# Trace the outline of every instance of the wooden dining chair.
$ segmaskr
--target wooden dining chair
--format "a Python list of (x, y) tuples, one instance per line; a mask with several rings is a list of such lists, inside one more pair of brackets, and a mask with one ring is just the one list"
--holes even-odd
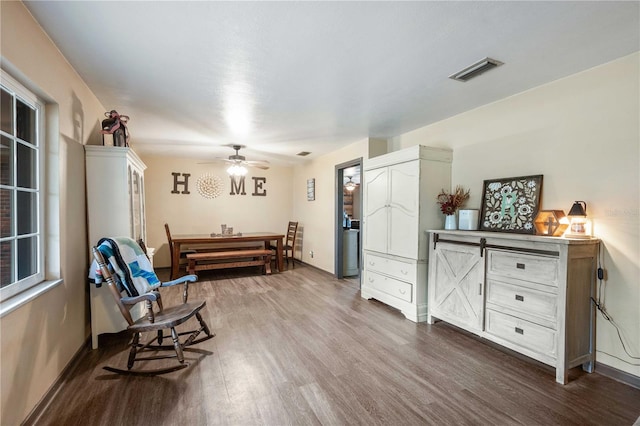
[[(283, 254), (285, 258), (287, 265), (289, 264), (289, 259), (291, 259), (292, 265), (295, 268), (294, 253), (298, 226), (298, 222), (289, 221), (288, 223), (286, 235), (283, 244)], [(272, 245), (269, 247), (273, 250), (277, 250), (277, 246)]]
[[(184, 359), (183, 351), (186, 347), (191, 346), (214, 337), (199, 312), (206, 306), (206, 300), (188, 302), (188, 284), (197, 281), (196, 275), (188, 275), (169, 282), (160, 282), (142, 248), (134, 241), (126, 237), (102, 238), (93, 249), (94, 263), (91, 270), (100, 272), (95, 274), (97, 286), (106, 283), (121, 313), (128, 324), (127, 330), (132, 333), (132, 337), (126, 370), (108, 366), (102, 367), (106, 370), (120, 374), (143, 375), (157, 375), (179, 370), (188, 366)], [(169, 307), (164, 307), (159, 289), (174, 286), (183, 283), (182, 303)], [(176, 358), (178, 363), (172, 366), (154, 369), (133, 369), (136, 362), (159, 360), (159, 359)], [(145, 303), (146, 314), (137, 320), (133, 319), (130, 309), (138, 303)], [(197, 319), (199, 326), (192, 330), (178, 332), (177, 328), (193, 317)], [(141, 342), (142, 334), (151, 332), (147, 341)], [(171, 345), (162, 345), (164, 337), (170, 339)], [(171, 349), (175, 354), (157, 354)], [(149, 356), (139, 356), (148, 352), (154, 352)], [(205, 337), (197, 338), (204, 331)], [(181, 335), (187, 337), (181, 341)]]
[[(164, 225), (168, 243), (170, 255), (171, 263), (171, 270), (173, 270), (174, 263), (173, 256), (173, 241), (171, 235), (170, 229), (168, 223), (165, 223)], [(194, 253), (198, 252), (194, 249), (186, 248), (180, 250), (179, 264), (181, 265), (185, 264), (185, 266), (188, 262), (186, 255), (190, 253)]]

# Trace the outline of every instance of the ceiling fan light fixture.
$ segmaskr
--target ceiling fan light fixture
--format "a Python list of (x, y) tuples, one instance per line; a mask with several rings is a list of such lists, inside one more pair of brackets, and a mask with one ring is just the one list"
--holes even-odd
[(485, 57), (479, 61), (465, 68), (464, 69), (449, 76), (449, 78), (459, 81), (465, 82), (487, 71), (497, 67), (504, 64), (503, 62), (493, 59), (494, 58)]
[(233, 164), (227, 169), (227, 173), (232, 176), (236, 176), (240, 177), (241, 176), (245, 176), (247, 173), (247, 168), (241, 165), (237, 164)]
[(344, 188), (348, 191), (353, 191), (356, 189), (357, 185), (357, 184), (352, 181), (352, 177), (348, 177), (349, 179), (349, 181), (348, 182), (344, 184)]

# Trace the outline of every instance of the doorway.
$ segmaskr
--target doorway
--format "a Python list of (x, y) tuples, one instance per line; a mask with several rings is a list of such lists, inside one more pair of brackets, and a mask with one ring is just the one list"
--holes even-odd
[(335, 216), (335, 274), (337, 278), (354, 277), (360, 278), (361, 264), (361, 243), (360, 224), (362, 208), (361, 178), (362, 172), (362, 157), (335, 166), (336, 183), (335, 188), (335, 203), (336, 207)]

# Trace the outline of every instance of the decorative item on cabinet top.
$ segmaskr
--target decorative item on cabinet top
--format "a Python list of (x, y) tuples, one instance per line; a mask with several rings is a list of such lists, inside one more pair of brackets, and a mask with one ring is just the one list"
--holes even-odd
[(480, 217), (480, 230), (489, 231), (531, 234), (535, 233), (534, 220), (539, 210), (542, 187), (543, 175), (533, 175), (527, 176), (485, 180), (482, 199), (482, 209)]
[(103, 145), (105, 146), (128, 147), (130, 136), (126, 124), (128, 123), (129, 117), (125, 115), (120, 115), (115, 109), (104, 113), (106, 118), (102, 121), (102, 128), (101, 133), (103, 137)]
[(562, 210), (541, 210), (535, 218), (534, 224), (536, 229), (536, 234), (540, 235), (553, 236), (558, 237), (563, 235), (569, 224), (569, 222)]
[(464, 188), (462, 186), (458, 185), (452, 193), (450, 193), (442, 189), (437, 198), (438, 203), (443, 214), (448, 215), (454, 215), (458, 210), (468, 199), (470, 195), (470, 190), (464, 191)]
[(458, 228), (461, 230), (478, 230), (478, 225), (479, 211), (476, 209), (460, 209), (459, 212), (459, 218), (458, 216), (459, 221)]
[(566, 237), (575, 238), (591, 238), (591, 223), (589, 219), (587, 219), (586, 208), (586, 202), (582, 201), (575, 201), (568, 214), (570, 221), (569, 229), (565, 234)]
[(459, 184), (452, 193), (447, 192), (443, 188), (437, 197), (437, 201), (440, 206), (440, 210), (445, 216), (445, 229), (449, 230), (453, 230), (457, 229), (457, 211), (466, 201), (470, 195), (470, 190), (465, 191)]

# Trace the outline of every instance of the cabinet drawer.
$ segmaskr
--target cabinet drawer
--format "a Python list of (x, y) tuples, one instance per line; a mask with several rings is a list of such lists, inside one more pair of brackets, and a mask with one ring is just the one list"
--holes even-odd
[(386, 258), (365, 252), (364, 257), (365, 265), (365, 269), (383, 274), (414, 284), (416, 283), (416, 266), (414, 263), (406, 262), (399, 260)]
[(530, 315), (536, 316), (555, 323), (557, 312), (557, 295), (543, 292), (525, 287), (503, 282), (493, 279), (487, 279), (487, 303), (491, 303)]
[(541, 354), (555, 358), (557, 353), (556, 344), (556, 334), (554, 330), (505, 314), (487, 309), (485, 327), (486, 332), (500, 338), (508, 341), (516, 345)]
[(539, 255), (533, 255), (495, 250), (488, 250), (487, 273), (515, 278), (546, 285), (557, 286), (558, 280), (558, 270), (559, 266), (558, 259), (556, 258)]
[(382, 275), (368, 270), (365, 275), (365, 285), (377, 290), (383, 292), (406, 302), (412, 302), (412, 285), (406, 282)]

